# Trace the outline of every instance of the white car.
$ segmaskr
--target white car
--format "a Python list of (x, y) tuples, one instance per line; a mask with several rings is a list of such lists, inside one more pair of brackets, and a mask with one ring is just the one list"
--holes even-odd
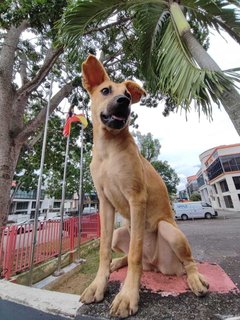
[[(34, 219), (29, 219), (18, 223), (9, 224), (5, 229), (4, 232), (6, 235), (10, 229), (11, 232), (11, 226), (13, 226), (13, 225), (17, 227), (17, 232), (18, 234), (22, 233), (31, 232), (33, 230), (34, 224)], [(43, 229), (44, 222), (42, 220), (38, 220), (38, 223), (37, 230), (39, 230)]]
[(208, 204), (200, 201), (195, 201), (197, 202), (178, 202), (173, 204), (173, 206), (175, 213), (175, 218), (185, 220), (199, 218), (203, 218), (210, 219), (214, 217), (218, 216), (218, 212), (214, 210), (211, 205)]
[[(61, 216), (57, 215), (58, 216), (54, 216), (52, 217), (47, 219), (47, 221), (60, 221), (61, 220)], [(64, 220), (69, 218), (69, 216), (64, 214), (63, 217)]]
[(95, 207), (85, 207), (83, 210), (82, 214), (85, 215), (93, 214), (97, 213), (97, 211)]

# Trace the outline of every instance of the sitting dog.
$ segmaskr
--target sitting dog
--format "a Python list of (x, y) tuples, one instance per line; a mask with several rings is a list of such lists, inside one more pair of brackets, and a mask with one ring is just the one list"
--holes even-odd
[[(145, 91), (136, 83), (132, 81), (125, 81), (121, 83), (115, 83), (111, 81), (103, 65), (91, 54), (82, 65), (83, 84), (90, 96), (93, 127), (93, 156), (91, 164), (91, 172), (100, 202), (101, 235), (100, 242), (100, 257), (99, 268), (95, 279), (83, 293), (80, 299), (85, 304), (101, 301), (104, 297), (104, 293), (106, 289), (110, 272), (128, 265), (127, 275), (124, 284), (112, 303), (110, 313), (113, 316), (124, 318), (136, 313), (138, 309), (140, 281), (142, 270), (152, 270), (159, 271), (165, 274), (174, 274), (178, 275), (185, 271), (187, 275), (187, 281), (190, 288), (197, 296), (206, 295), (208, 284), (204, 278), (198, 271), (187, 239), (177, 226), (175, 222), (166, 187), (162, 179), (149, 162), (141, 155), (129, 130), (131, 103), (138, 103)], [(128, 222), (127, 226), (114, 230), (114, 222), (115, 212), (119, 212)], [(125, 253), (123, 257), (112, 260), (111, 249)]]

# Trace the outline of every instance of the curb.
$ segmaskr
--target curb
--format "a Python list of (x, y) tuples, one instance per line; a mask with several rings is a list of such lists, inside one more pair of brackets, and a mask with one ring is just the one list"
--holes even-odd
[(79, 300), (79, 296), (77, 295), (44, 290), (25, 286), (12, 283), (5, 280), (0, 280), (0, 299), (6, 300), (27, 306), (48, 313), (55, 315), (59, 315), (71, 318), (75, 318), (77, 314), (78, 309), (83, 305)]

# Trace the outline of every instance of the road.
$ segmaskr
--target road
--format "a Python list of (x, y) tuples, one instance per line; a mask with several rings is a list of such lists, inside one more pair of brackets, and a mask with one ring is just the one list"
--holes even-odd
[(195, 221), (189, 220), (185, 222), (181, 221), (178, 222), (179, 227), (187, 237), (192, 247), (193, 255), (197, 261), (198, 260), (212, 262), (219, 264), (237, 285), (240, 289), (240, 271), (239, 267), (240, 263), (240, 217), (231, 216), (227, 219), (219, 218), (208, 220), (203, 219), (193, 220)]
[[(60, 315), (54, 315), (40, 311), (41, 310), (34, 309), (27, 306), (4, 300), (0, 300), (0, 320), (69, 320), (69, 317), (65, 317)], [(97, 319), (94, 317), (87, 317), (79, 315), (73, 318), (76, 320), (86, 320)]]

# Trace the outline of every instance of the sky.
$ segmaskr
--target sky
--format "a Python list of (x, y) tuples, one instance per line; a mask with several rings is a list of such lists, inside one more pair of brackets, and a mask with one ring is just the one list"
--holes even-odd
[[(168, 161), (172, 168), (174, 168), (180, 179), (180, 183), (177, 190), (184, 190), (187, 182), (186, 177), (196, 174), (200, 167), (199, 155), (203, 152), (211, 148), (221, 145), (239, 143), (240, 138), (223, 107), (219, 110), (216, 104), (213, 108), (213, 121), (209, 122), (203, 114), (199, 117), (198, 113), (193, 110), (187, 116), (187, 120), (184, 112), (173, 113), (166, 117), (162, 116), (163, 106), (160, 105), (156, 108), (149, 108), (138, 105), (133, 105), (132, 110), (138, 114), (137, 124), (139, 125), (139, 131), (143, 134), (150, 132), (154, 135), (152, 136), (160, 140), (161, 147), (159, 160)], [(212, 57), (223, 70), (232, 68), (240, 67), (240, 46), (229, 37), (227, 35), (223, 38), (216, 33), (212, 33), (210, 40), (210, 47), (208, 51)]]

